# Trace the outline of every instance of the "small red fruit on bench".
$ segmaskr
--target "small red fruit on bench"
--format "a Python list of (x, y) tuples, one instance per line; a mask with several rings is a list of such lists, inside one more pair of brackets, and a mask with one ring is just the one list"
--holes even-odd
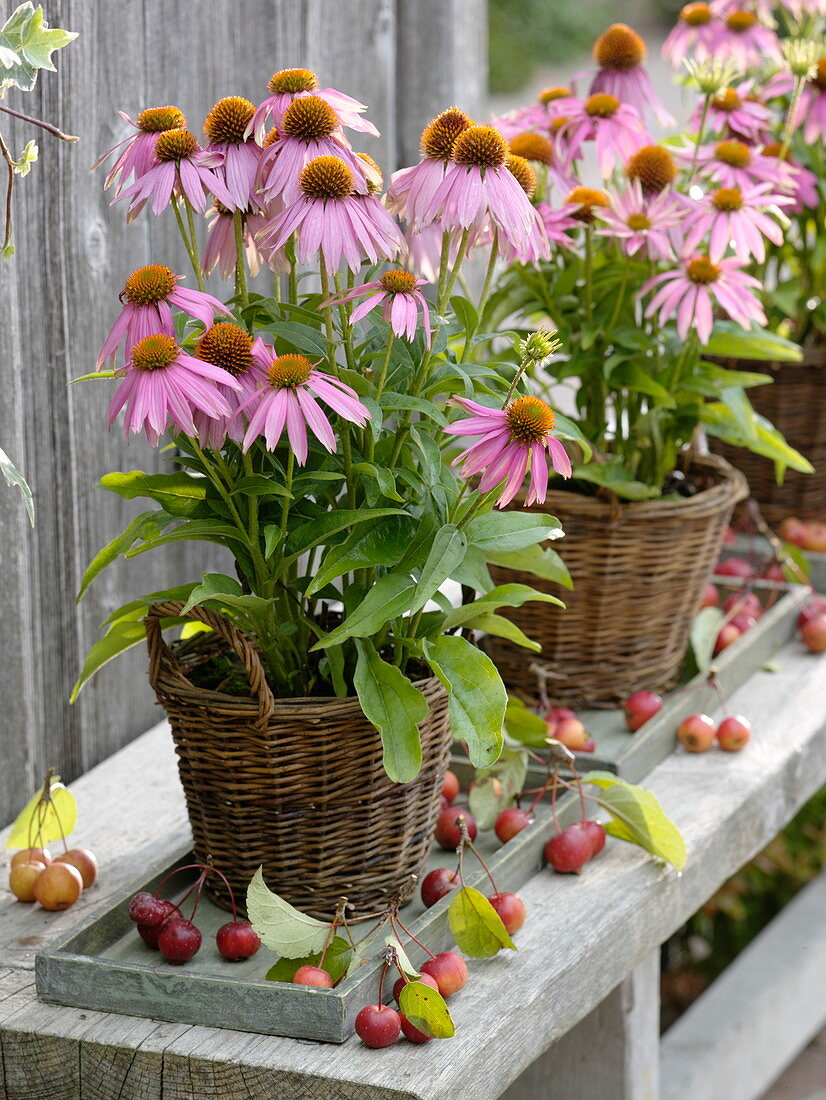
[[(418, 978), (409, 980), (416, 980), (433, 989), (438, 991), (439, 987), (435, 978), (429, 974), (430, 973), (422, 972)], [(404, 978), (400, 976), (393, 986), (393, 995), (397, 1002), (404, 985), (409, 984)]]
[(313, 965), (304, 965), (296, 970), (292, 980), (293, 984), (299, 984), (319, 988), (323, 988), (332, 989), (334, 985), (331, 975), (324, 969)]
[(164, 908), (163, 915), (159, 924), (149, 925), (139, 922), (137, 924), (137, 930), (144, 941), (153, 949), (158, 949), (160, 935), (170, 920), (181, 916), (180, 910), (171, 902), (163, 899), (159, 899)]
[(546, 861), (559, 873), (578, 873), (582, 866), (592, 857), (592, 841), (585, 831), (577, 827), (578, 823), (562, 830), (548, 841), (544, 850)]
[(713, 650), (714, 656), (718, 655), (741, 637), (741, 630), (731, 622), (723, 624), (718, 633)]
[(37, 860), (31, 860), (17, 863), (10, 868), (9, 887), (11, 891), (18, 900), (24, 902), (34, 902), (36, 897), (34, 889), (35, 882), (47, 865)]
[(733, 610), (736, 614), (747, 614), (757, 619), (761, 615), (763, 608), (758, 596), (753, 592), (734, 592), (727, 597), (723, 605), (723, 611), (727, 614)]
[(749, 741), (751, 732), (751, 726), (748, 720), (742, 716), (736, 715), (723, 720), (717, 729), (716, 736), (721, 749), (730, 752), (740, 751)]
[(452, 951), (447, 951), (439, 954), (425, 962), (420, 969), (423, 974), (428, 974), (436, 980), (439, 991), (443, 998), (449, 997), (464, 987), (467, 981), (468, 975), (467, 966), (463, 957)]
[(488, 900), (501, 919), (509, 935), (519, 930), (524, 925), (526, 918), (526, 909), (523, 901), (514, 892), (502, 892), (490, 896)]
[(604, 848), (606, 841), (606, 832), (605, 828), (601, 823), (594, 821), (584, 821), (577, 824), (590, 840), (592, 856), (599, 854)]
[(677, 731), (677, 737), (687, 752), (700, 753), (708, 751), (713, 744), (715, 735), (715, 728), (713, 720), (706, 714), (691, 715), (682, 722)]
[[(806, 623), (819, 616), (826, 613), (826, 597), (814, 595), (801, 610), (798, 616), (797, 623), (798, 628), (801, 632)], [(32, 858), (36, 859), (41, 858), (35, 854)]]
[(448, 770), (445, 775), (442, 790), (442, 794), (447, 800), (449, 804), (453, 802), (459, 793), (460, 789), (460, 784), (457, 776), (452, 771)]
[(657, 714), (662, 707), (663, 703), (662, 697), (651, 691), (644, 690), (633, 693), (626, 701), (623, 706), (626, 723), (630, 731), (635, 732), (652, 717)]
[(495, 834), (501, 843), (506, 843), (528, 826), (532, 820), (531, 816), (524, 810), (513, 805), (501, 811), (496, 820), (494, 827)]
[(455, 871), (445, 868), (437, 868), (427, 874), (422, 882), (421, 891), (422, 900), (426, 907), (430, 908), (443, 897), (461, 885)]
[(36, 899), (43, 908), (52, 911), (66, 910), (75, 903), (83, 892), (83, 882), (80, 872), (70, 864), (54, 862), (41, 871), (34, 882), (33, 891)]
[(737, 577), (743, 579), (751, 579), (755, 573), (752, 566), (747, 560), (737, 557), (732, 557), (719, 561), (715, 567), (714, 571), (716, 575)]
[(826, 614), (819, 614), (807, 621), (802, 629), (802, 640), (809, 650), (814, 653), (820, 653), (826, 651)]
[(66, 863), (74, 867), (80, 872), (83, 883), (84, 889), (88, 889), (96, 882), (98, 874), (98, 863), (94, 854), (89, 849), (73, 848), (54, 858), (54, 863)]
[(172, 964), (182, 964), (193, 958), (200, 948), (202, 939), (199, 929), (189, 920), (181, 918), (173, 918), (165, 924), (158, 938), (158, 947), (162, 956)]
[(564, 745), (573, 751), (588, 752), (594, 752), (595, 744), (592, 738), (588, 735), (582, 722), (575, 718), (563, 718), (558, 722), (553, 736)]
[(382, 1005), (367, 1005), (356, 1016), (355, 1027), (356, 1033), (365, 1045), (372, 1048), (379, 1049), (392, 1045), (398, 1038), (401, 1028), (400, 1014), (390, 1006)]
[(408, 1041), (418, 1044), (423, 1044), (429, 1042), (433, 1037), (425, 1034), (415, 1027), (401, 1011), (399, 1014), (401, 1031)]
[(137, 894), (130, 900), (128, 913), (131, 920), (148, 928), (158, 927), (169, 915), (168, 902), (148, 892), (144, 891)]
[(53, 861), (47, 848), (27, 848), (16, 852), (11, 859), (10, 868), (14, 868), (17, 864), (32, 861), (38, 861), (47, 866)]
[(250, 922), (246, 920), (233, 920), (223, 925), (216, 934), (216, 944), (221, 955), (228, 961), (240, 961), (253, 957), (261, 946), (261, 941)]
[(461, 834), (457, 820), (459, 816), (463, 816), (468, 834), (471, 840), (475, 839), (477, 832), (477, 827), (474, 819), (468, 811), (450, 807), (449, 809), (441, 811), (437, 820), (435, 831), (435, 838), (442, 848), (449, 851), (455, 851), (460, 844)]
[(700, 607), (701, 610), (707, 607), (715, 607), (719, 605), (719, 593), (717, 588), (713, 583), (709, 582), (704, 586)]

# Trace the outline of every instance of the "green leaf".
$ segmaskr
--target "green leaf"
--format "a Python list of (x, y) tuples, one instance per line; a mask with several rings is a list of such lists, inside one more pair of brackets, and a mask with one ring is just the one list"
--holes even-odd
[(518, 571), (531, 572), (540, 579), (558, 584), (569, 589), (573, 589), (573, 583), (566, 565), (558, 553), (550, 547), (545, 548), (535, 545), (503, 553), (488, 554), (487, 559), (490, 563)]
[(474, 518), (467, 526), (466, 531), (468, 542), (481, 549), (487, 556), (524, 548), (546, 540), (559, 538), (563, 534), (559, 521), (552, 516), (539, 513), (525, 513), (513, 511), (494, 511)]
[(91, 647), (78, 679), (73, 687), (69, 702), (74, 704), (84, 684), (101, 668), (117, 656), (145, 640), (145, 628), (142, 620), (138, 621), (119, 621), (112, 624), (104, 636)]
[(589, 462), (593, 454), (591, 444), (574, 421), (556, 410), (554, 434), (561, 439), (568, 439), (578, 444), (583, 453), (583, 462)]
[(347, 617), (343, 623), (332, 631), (313, 646), (311, 652), (339, 644), (351, 637), (367, 637), (375, 635), (389, 620), (401, 614), (408, 609), (415, 582), (409, 576), (393, 573), (380, 578), (368, 592), (360, 604)]
[(242, 478), (232, 487), (231, 496), (241, 495), (263, 497), (278, 497), (286, 499), (292, 499), (292, 494), (283, 486), (275, 482), (272, 478), (259, 474), (253, 474)]
[(263, 868), (259, 867), (248, 886), (246, 900), (248, 917), (263, 944), (285, 958), (296, 959), (321, 951), (329, 930), (329, 926), (301, 912), (267, 887), (263, 877)]
[(802, 351), (796, 344), (766, 329), (757, 329), (745, 332), (738, 324), (721, 320), (716, 322), (710, 339), (703, 349), (703, 354), (727, 358), (784, 362), (800, 362), (802, 358)]
[(473, 618), (465, 623), (465, 628), (479, 631), (485, 634), (504, 638), (521, 647), (537, 652), (541, 652), (541, 644), (531, 639), (512, 621), (502, 616), (494, 614), (489, 614)]
[(598, 485), (612, 492), (621, 499), (634, 501), (650, 499), (660, 495), (660, 487), (648, 485), (635, 479), (633, 474), (616, 462), (574, 467), (573, 478)]
[(420, 1031), (435, 1038), (451, 1038), (455, 1033), (455, 1028), (447, 1006), (439, 991), (419, 981), (405, 983), (399, 994), (399, 1008), (412, 1025)]
[(287, 537), (285, 552), (288, 558), (292, 560), (313, 547), (326, 541), (337, 533), (362, 523), (388, 516), (408, 514), (400, 508), (385, 508), (363, 509), (343, 509), (328, 511), (292, 530)]
[(470, 811), (479, 828), (484, 830), (493, 828), (499, 813), (506, 807), (514, 804), (514, 799), (522, 790), (526, 779), (528, 763), (527, 753), (521, 749), (509, 749), (505, 748), (494, 766), (488, 769), (478, 770), (468, 792), (468, 803)]
[(450, 307), (460, 323), (464, 333), (474, 332), (478, 329), (479, 320), (477, 311), (471, 302), (463, 296), (456, 295), (450, 298)]
[(25, 91), (30, 91), (34, 86), (40, 69), (55, 71), (51, 56), (54, 51), (64, 47), (77, 37), (76, 33), (57, 28), (49, 28), (49, 24), (43, 19), (43, 10), (40, 5), (35, 9), (30, 0), (18, 6), (0, 30), (0, 65), (5, 72), (0, 72), (0, 96), (5, 87), (15, 85)]
[(140, 546), (125, 553), (125, 557), (132, 558), (160, 546), (176, 541), (209, 541), (225, 547), (227, 543), (239, 542), (243, 545), (248, 545), (248, 540), (244, 532), (217, 519), (199, 519), (185, 521), (172, 530), (144, 543)]
[(811, 575), (811, 568), (809, 560), (804, 550), (795, 544), (784, 542), (782, 546), (785, 559), (781, 566), (784, 578), (787, 582), (795, 584), (809, 583)]
[(132, 547), (136, 541), (154, 541), (173, 520), (166, 512), (156, 510), (142, 513), (133, 520), (124, 531), (99, 551), (89, 564), (83, 576), (77, 598), (77, 602), (81, 599), (92, 582), (104, 569)]
[(194, 587), (181, 612), (183, 616), (193, 607), (210, 599), (227, 595), (236, 596), (243, 596), (243, 588), (237, 579), (220, 573), (203, 573), (202, 582)]
[(460, 950), (474, 958), (487, 958), (496, 955), (501, 948), (517, 949), (492, 904), (476, 889), (464, 887), (455, 893), (448, 910), (448, 921), (451, 932)]
[[(324, 968), (330, 975), (335, 985), (346, 973), (351, 960), (352, 948), (348, 941), (336, 935), (327, 948), (324, 959)], [(268, 970), (265, 976), (266, 980), (291, 983), (298, 968), (307, 965), (318, 966), (322, 952), (318, 951), (297, 959), (282, 957)]]
[(133, 499), (137, 497), (147, 497), (162, 505), (165, 511), (174, 516), (189, 516), (195, 514), (208, 495), (209, 483), (205, 478), (195, 477), (182, 469), (169, 474), (147, 474), (139, 470), (106, 474), (100, 479), (99, 486), (113, 492), (126, 499)]
[(284, 321), (277, 321), (266, 328), (280, 336), (294, 348), (306, 353), (315, 358), (326, 359), (328, 352), (326, 341), (324, 336), (319, 330), (298, 322)]
[(445, 635), (432, 642), (422, 641), (424, 657), (448, 692), (450, 718), (454, 737), (467, 743), (469, 758), (476, 767), (489, 767), (499, 756), (503, 743), (502, 729), (507, 699), (506, 691), (498, 672), (488, 656), (462, 637)]
[(765, 418), (755, 414), (755, 431), (746, 438), (737, 422), (730, 408), (721, 402), (709, 402), (702, 406), (700, 418), (707, 428), (709, 434), (717, 437), (734, 446), (742, 446), (773, 461), (783, 467), (789, 467), (804, 473), (813, 473), (813, 467), (807, 459), (787, 443), (780, 432)]
[(548, 733), (548, 729), (546, 720), (534, 712), (528, 709), (522, 700), (509, 694), (505, 718), (505, 730), (509, 737), (529, 747), (544, 747)]
[(473, 601), (455, 608), (446, 617), (444, 627), (446, 631), (466, 624), (472, 619), (495, 612), (500, 606), (519, 607), (526, 602), (535, 600), (560, 606), (565, 606), (558, 598), (549, 594), (540, 592), (529, 586), (516, 583), (495, 586)]
[(60, 780), (60, 776), (52, 775), (50, 782), (50, 795), (51, 801), (41, 802), (42, 789), (37, 792), (18, 815), (13, 824), (6, 840), (5, 849), (34, 847), (40, 847), (67, 837), (74, 831), (77, 820), (77, 804), (74, 796)]
[(397, 492), (395, 480), (391, 472), (387, 469), (369, 462), (358, 462), (353, 467), (353, 472), (365, 474), (375, 479), (382, 494), (390, 499), (403, 502), (404, 498)]
[(693, 619), (690, 630), (690, 646), (698, 672), (707, 673), (711, 665), (714, 648), (719, 630), (724, 617), (719, 608), (713, 607), (705, 607)]
[(442, 426), (447, 425), (447, 419), (439, 408), (433, 403), (424, 399), (413, 397), (409, 395), (389, 392), (381, 396), (381, 408), (392, 411), (401, 410), (418, 412)]
[(344, 542), (327, 550), (317, 574), (311, 581), (306, 591), (308, 596), (318, 592), (334, 579), (354, 569), (379, 565), (388, 568), (398, 565), (409, 549), (419, 526), (410, 516), (405, 514), (387, 517), (365, 529), (360, 526), (350, 534)]
[(643, 370), (636, 363), (626, 362), (611, 371), (610, 382), (612, 387), (623, 388), (653, 397), (659, 405), (673, 408), (676, 404), (675, 400), (668, 390)]
[(30, 523), (34, 527), (34, 510), (32, 493), (30, 487), (21, 473), (11, 461), (7, 454), (0, 447), (0, 470), (8, 486), (18, 488), (23, 496), (24, 504)]
[(422, 752), (418, 725), (427, 717), (428, 705), (424, 696), (397, 667), (386, 662), (379, 657), (371, 641), (358, 639), (356, 643), (358, 654), (354, 683), (364, 714), (378, 730), (382, 737), (384, 769), (392, 781), (402, 783), (408, 782), (415, 778), (421, 768)]
[(606, 826), (607, 831), (619, 838), (638, 845), (656, 857), (668, 862), (679, 871), (685, 866), (687, 854), (682, 834), (664, 812), (656, 796), (649, 790), (629, 783), (610, 773), (589, 771), (584, 781), (601, 789), (601, 802), (616, 820)]
[(434, 538), (427, 558), (422, 568), (414, 594), (410, 612), (414, 613), (423, 607), (444, 582), (450, 577), (462, 562), (467, 548), (467, 539), (464, 533), (452, 524), (445, 524), (437, 532)]

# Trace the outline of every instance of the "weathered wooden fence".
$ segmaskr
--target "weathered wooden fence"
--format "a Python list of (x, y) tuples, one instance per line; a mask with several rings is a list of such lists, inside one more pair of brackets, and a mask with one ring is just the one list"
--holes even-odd
[(36, 136), (42, 159), (17, 191), (15, 202), (17, 257), (0, 270), (0, 443), (25, 473), (34, 490), (38, 525), (30, 531), (18, 495), (0, 485), (0, 824), (8, 820), (48, 765), (72, 779), (146, 729), (154, 715), (142, 651), (134, 651), (104, 670), (70, 709), (68, 693), (101, 621), (128, 597), (198, 576), (203, 568), (197, 547), (158, 552), (109, 568), (78, 607), (73, 597), (91, 555), (120, 530), (137, 509), (93, 488), (106, 470), (158, 466), (157, 456), (139, 442), (127, 447), (119, 433), (105, 430), (105, 410), (112, 390), (106, 383), (67, 384), (93, 369), (98, 348), (118, 309), (117, 295), (131, 269), (152, 261), (186, 270), (171, 224), (144, 215), (130, 228), (101, 190), (102, 175), (88, 170), (97, 155), (125, 135), (118, 108), (133, 116), (145, 106), (173, 103), (181, 107), (195, 130), (214, 100), (232, 93), (260, 101), (272, 71), (300, 65), (367, 103), (383, 137), (362, 143), (387, 171), (416, 158), (419, 130), (435, 112), (455, 102), (480, 113), (486, 84), (486, 0), (148, 0), (44, 0), (48, 21), (79, 32), (79, 38), (57, 58), (59, 72), (43, 74), (34, 95), (8, 94), (8, 105), (57, 122), (81, 141), (69, 146), (1, 120), (15, 147)]

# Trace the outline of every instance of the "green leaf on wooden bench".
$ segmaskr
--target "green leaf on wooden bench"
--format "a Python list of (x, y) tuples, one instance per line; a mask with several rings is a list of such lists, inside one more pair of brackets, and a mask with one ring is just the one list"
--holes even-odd
[(322, 950), (329, 929), (329, 925), (304, 914), (268, 888), (263, 878), (263, 868), (259, 867), (248, 886), (246, 899), (248, 916), (256, 932), (264, 944), (282, 956), (291, 959), (297, 959)]
[(600, 802), (615, 819), (606, 825), (606, 831), (612, 835), (640, 846), (653, 855), (669, 863), (680, 871), (686, 864), (686, 847), (681, 833), (665, 813), (655, 795), (650, 790), (628, 783), (609, 772), (587, 772), (586, 782), (601, 789)]
[(438, 991), (419, 981), (413, 981), (405, 984), (400, 992), (399, 1005), (402, 1012), (412, 1025), (425, 1034), (437, 1038), (449, 1038), (455, 1034), (455, 1028), (446, 1003)]
[(501, 919), (489, 901), (477, 890), (464, 886), (453, 897), (448, 912), (448, 918), (450, 929), (460, 950), (473, 957), (482, 958), (492, 957), (502, 948), (517, 950)]
[[(489, 769), (477, 770), (468, 794), (469, 808), (478, 827), (482, 829), (492, 829), (500, 812), (507, 806), (513, 805), (515, 796), (521, 793), (526, 778), (528, 762), (526, 750), (505, 748), (496, 764)], [(543, 728), (547, 735), (547, 724), (543, 721)]]
[(15, 819), (5, 845), (6, 849), (17, 848), (40, 847), (69, 836), (74, 830), (77, 819), (77, 805), (74, 795), (62, 783), (59, 776), (53, 775), (50, 782), (50, 801), (41, 803), (42, 789), (37, 792)]
[[(324, 959), (324, 968), (330, 975), (335, 984), (345, 975), (350, 962), (352, 951), (351, 945), (342, 937), (336, 936), (328, 946)], [(318, 951), (298, 958), (281, 957), (266, 973), (266, 980), (284, 982), (292, 982), (293, 976), (299, 968), (306, 965), (319, 966), (322, 952)]]

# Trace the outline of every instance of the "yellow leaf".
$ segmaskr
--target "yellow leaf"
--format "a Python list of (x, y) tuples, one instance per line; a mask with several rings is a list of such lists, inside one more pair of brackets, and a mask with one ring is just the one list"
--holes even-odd
[(58, 777), (52, 776), (49, 801), (42, 801), (42, 789), (35, 795), (17, 817), (13, 825), (5, 846), (7, 849), (34, 846), (44, 846), (49, 843), (69, 836), (75, 828), (77, 817), (77, 805), (73, 794), (60, 782)]

